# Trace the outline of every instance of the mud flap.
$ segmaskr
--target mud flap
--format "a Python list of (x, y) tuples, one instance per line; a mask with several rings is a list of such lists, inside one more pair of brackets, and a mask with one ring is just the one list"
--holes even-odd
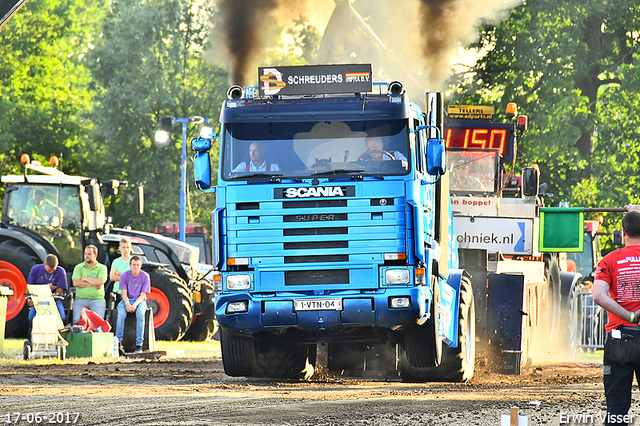
[(524, 275), (498, 274), (490, 274), (488, 278), (487, 313), (487, 332), (495, 351), (495, 355), (500, 355), (501, 359), (498, 363), (502, 368), (504, 374), (520, 374), (521, 361), (523, 346), (523, 331)]

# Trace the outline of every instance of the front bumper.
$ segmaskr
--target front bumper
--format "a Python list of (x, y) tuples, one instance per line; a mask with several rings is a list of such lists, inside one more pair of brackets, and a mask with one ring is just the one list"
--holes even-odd
[[(249, 334), (264, 332), (275, 332), (286, 329), (296, 329), (309, 333), (322, 333), (335, 331), (348, 327), (377, 327), (387, 329), (394, 329), (424, 321), (429, 310), (429, 302), (431, 298), (431, 289), (425, 285), (417, 287), (391, 287), (373, 291), (362, 292), (358, 291), (338, 291), (317, 296), (292, 293), (269, 294), (231, 293), (218, 295), (216, 302), (216, 315), (220, 325), (230, 333)], [(295, 311), (294, 301), (311, 301), (315, 299), (342, 299), (342, 310), (313, 310)], [(409, 297), (411, 306), (400, 308), (390, 308), (390, 299), (397, 297)], [(246, 301), (247, 312), (228, 313), (227, 308), (230, 303)]]

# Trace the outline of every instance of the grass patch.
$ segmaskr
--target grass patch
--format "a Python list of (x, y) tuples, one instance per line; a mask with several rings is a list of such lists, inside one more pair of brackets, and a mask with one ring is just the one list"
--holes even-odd
[[(219, 341), (209, 340), (202, 342), (162, 341), (156, 341), (156, 349), (159, 351), (166, 351), (167, 355), (162, 359), (173, 358), (208, 358), (221, 357), (220, 346)], [(27, 362), (22, 359), (23, 347), (25, 339), (4, 339), (3, 350), (0, 354), (0, 365), (13, 365)], [(62, 364), (69, 361), (61, 361), (54, 357), (31, 360), (29, 363), (41, 365)], [(79, 360), (88, 360), (91, 358), (80, 358)]]

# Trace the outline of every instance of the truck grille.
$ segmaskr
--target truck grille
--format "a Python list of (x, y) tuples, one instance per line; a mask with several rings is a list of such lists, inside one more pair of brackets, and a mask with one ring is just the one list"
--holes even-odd
[(283, 236), (304, 236), (325, 235), (329, 235), (348, 234), (348, 227), (335, 227), (333, 228), (313, 228), (291, 229), (283, 229)]
[(256, 202), (245, 202), (248, 198), (247, 191), (254, 191), (252, 186), (235, 186), (227, 192), (227, 208), (225, 220), (227, 258), (249, 258), (249, 266), (256, 272), (256, 289), (260, 291), (284, 291), (286, 286), (295, 286), (298, 291), (304, 290), (305, 285), (311, 286), (306, 290), (315, 290), (317, 285), (343, 287), (346, 283), (361, 289), (378, 289), (379, 274), (378, 266), (385, 264), (384, 253), (407, 253), (406, 205), (404, 195), (404, 182), (387, 180), (374, 182), (370, 181), (361, 188), (343, 188), (344, 197), (328, 198), (282, 199), (282, 194), (286, 194), (282, 188), (274, 188), (274, 198), (267, 197)]
[(294, 271), (285, 271), (285, 285), (312, 285), (335, 284), (349, 284), (349, 269), (331, 269), (327, 270)]
[(313, 255), (311, 256), (287, 256), (283, 259), (285, 263), (309, 263), (332, 262), (349, 262), (349, 255)]

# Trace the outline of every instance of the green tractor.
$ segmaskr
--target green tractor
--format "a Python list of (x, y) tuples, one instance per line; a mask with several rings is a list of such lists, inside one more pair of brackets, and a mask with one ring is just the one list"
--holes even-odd
[[(101, 190), (109, 194), (116, 194), (121, 182), (114, 181), (101, 182), (95, 178), (67, 175), (53, 167), (45, 167), (26, 158), (24, 175), (2, 175), (2, 181), (5, 186), (5, 195), (0, 226), (0, 285), (8, 285), (14, 292), (8, 301), (6, 331), (6, 337), (26, 337), (28, 332), (28, 306), (26, 302), (26, 279), (33, 266), (44, 261), (47, 254), (52, 253), (58, 257), (60, 264), (67, 272), (69, 287), (72, 283), (71, 276), (75, 265), (82, 262), (84, 248), (91, 243), (99, 248), (98, 261), (110, 267), (111, 263), (118, 255), (117, 248), (122, 237), (127, 236), (132, 240), (132, 253), (143, 258), (143, 269), (150, 274), (152, 287), (147, 301), (153, 312), (156, 340), (179, 340), (193, 327), (190, 334), (200, 339), (208, 338), (214, 327), (214, 318), (195, 321), (200, 314), (210, 311), (215, 298), (211, 281), (198, 272), (199, 249), (191, 245), (155, 234), (114, 227), (107, 221)], [(142, 187), (137, 188), (138, 211), (142, 214), (143, 198)], [(111, 296), (107, 282), (105, 295), (108, 307)], [(72, 309), (72, 303), (66, 302), (67, 310)]]

